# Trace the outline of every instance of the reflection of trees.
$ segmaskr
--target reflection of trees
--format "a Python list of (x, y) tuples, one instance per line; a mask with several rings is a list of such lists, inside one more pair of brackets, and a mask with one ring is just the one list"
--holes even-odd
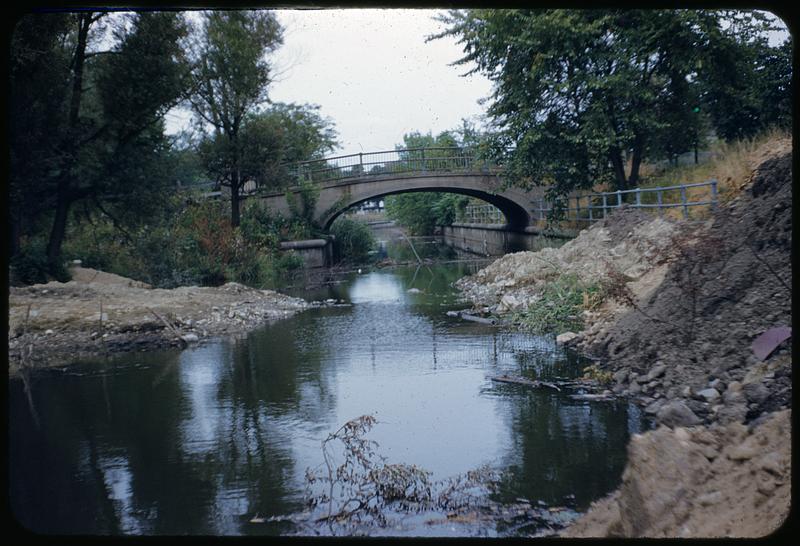
[(508, 469), (499, 494), (505, 499), (520, 497), (543, 500), (549, 503), (560, 503), (565, 495), (574, 494), (579, 507), (585, 508), (592, 501), (606, 494), (617, 486), (626, 460), (625, 448), (628, 438), (628, 409), (626, 404), (592, 403), (571, 402), (565, 397), (548, 393), (530, 392), (525, 396), (515, 396), (508, 401), (512, 405), (511, 426), (514, 445), (505, 464)]

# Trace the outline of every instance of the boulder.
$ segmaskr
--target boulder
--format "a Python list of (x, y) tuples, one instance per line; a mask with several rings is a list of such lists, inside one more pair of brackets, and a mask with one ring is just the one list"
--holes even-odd
[(578, 334), (571, 332), (564, 332), (566, 333), (559, 334), (556, 338), (556, 344), (561, 345), (566, 344), (572, 341), (578, 337)]
[(670, 427), (683, 426), (693, 426), (699, 424), (701, 420), (685, 403), (679, 400), (675, 400), (667, 403), (658, 410), (656, 417), (660, 423)]
[(666, 372), (667, 366), (663, 364), (657, 364), (648, 372), (647, 377), (647, 381), (652, 381), (657, 378), (661, 376)]
[(696, 396), (703, 399), (708, 402), (714, 402), (720, 398), (720, 394), (718, 390), (714, 388), (708, 388), (702, 390), (698, 392)]

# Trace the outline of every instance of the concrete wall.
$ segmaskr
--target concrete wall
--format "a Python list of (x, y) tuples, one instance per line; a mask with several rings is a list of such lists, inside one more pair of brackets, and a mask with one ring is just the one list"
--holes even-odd
[[(505, 226), (497, 224), (463, 224), (457, 223), (450, 226), (442, 227), (442, 237), (444, 242), (450, 246), (480, 255), (493, 256), (527, 250), (539, 250), (543, 247), (561, 243), (561, 241), (553, 241), (553, 237), (545, 238), (537, 228), (529, 227), (519, 231), (508, 230)], [(561, 233), (555, 235), (564, 242), (569, 238), (571, 234)]]
[(280, 243), (280, 248), (283, 253), (294, 253), (298, 255), (302, 258), (306, 268), (330, 267), (333, 262), (333, 241), (332, 237), (328, 239), (316, 239), (284, 242)]

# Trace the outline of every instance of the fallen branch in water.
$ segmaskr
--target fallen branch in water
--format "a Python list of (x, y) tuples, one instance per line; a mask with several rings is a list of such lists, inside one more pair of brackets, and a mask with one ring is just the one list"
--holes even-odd
[(485, 324), (495, 325), (498, 323), (498, 319), (494, 318), (487, 318), (469, 314), (465, 312), (461, 311), (449, 311), (446, 313), (448, 317), (449, 316), (463, 319), (469, 321)]
[(535, 388), (543, 387), (547, 387), (555, 390), (561, 393), (561, 389), (557, 385), (553, 383), (529, 379), (521, 377), (515, 377), (506, 375), (502, 375), (489, 378), (493, 381), (506, 383), (519, 384)]

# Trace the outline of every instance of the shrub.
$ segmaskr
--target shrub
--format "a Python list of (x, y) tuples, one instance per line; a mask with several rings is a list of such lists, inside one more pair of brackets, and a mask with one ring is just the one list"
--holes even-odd
[(524, 311), (515, 315), (515, 321), (527, 330), (539, 334), (581, 329), (583, 324), (582, 311), (596, 307), (601, 297), (599, 285), (582, 282), (575, 274), (562, 275), (544, 285), (539, 298), (535, 301)]
[(369, 251), (373, 249), (375, 245), (375, 239), (370, 229), (364, 224), (355, 220), (343, 217), (339, 217), (331, 226), (331, 232), (335, 238), (335, 242), (339, 256), (343, 258), (343, 260), (357, 263), (366, 261), (369, 255)]
[(45, 283), (53, 278), (61, 282), (66, 282), (70, 280), (70, 276), (66, 268), (61, 263), (53, 270), (48, 263), (46, 253), (46, 245), (42, 240), (34, 239), (23, 245), (18, 254), (10, 260), (10, 277), (14, 284), (32, 284)]

